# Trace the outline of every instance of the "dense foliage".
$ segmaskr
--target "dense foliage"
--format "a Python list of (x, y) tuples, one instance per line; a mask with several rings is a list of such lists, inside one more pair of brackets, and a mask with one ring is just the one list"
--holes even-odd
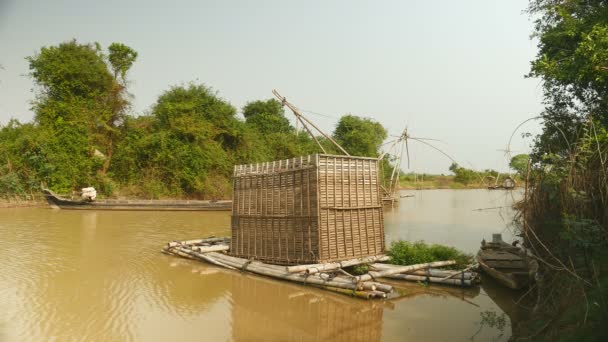
[(519, 154), (512, 157), (509, 164), (510, 168), (516, 171), (518, 175), (522, 178), (525, 178), (528, 170), (528, 166), (530, 158), (530, 156), (526, 154)]
[[(105, 52), (99, 44), (83, 44), (73, 40), (55, 46), (45, 47), (28, 59), (31, 77), (38, 87), (33, 105), (35, 122), (23, 123), (13, 120), (0, 129), (0, 194), (4, 197), (32, 197), (44, 186), (61, 193), (67, 193), (88, 186), (95, 186), (103, 196), (117, 195), (147, 197), (222, 198), (230, 197), (230, 178), (234, 164), (283, 159), (320, 152), (314, 140), (304, 132), (297, 132), (286, 117), (281, 103), (275, 100), (260, 100), (247, 103), (242, 109), (244, 120), (237, 115), (237, 109), (206, 85), (193, 83), (171, 87), (160, 95), (150, 112), (144, 115), (130, 113), (130, 96), (127, 91), (127, 75), (139, 55), (136, 51), (122, 43), (112, 43)], [(378, 122), (346, 114), (340, 120), (333, 135), (352, 155), (377, 156), (380, 145), (386, 137), (386, 131)], [(329, 153), (337, 153), (327, 139), (318, 138)]]
[(473, 256), (462, 252), (452, 247), (435, 244), (427, 244), (423, 241), (411, 242), (399, 240), (391, 243), (390, 249), (388, 254), (391, 258), (390, 263), (400, 265), (410, 265), (438, 261), (455, 260), (456, 264), (452, 268), (461, 269), (468, 267), (473, 261)]
[(536, 145), (536, 158), (538, 159), (550, 154), (566, 155), (570, 153), (567, 141), (572, 142), (576, 141), (581, 125), (588, 120), (594, 120), (604, 126), (608, 125), (608, 4), (602, 0), (532, 0), (529, 9), (532, 14), (537, 17), (535, 24), (535, 37), (539, 40), (538, 53), (532, 64), (529, 76), (542, 78), (543, 82), (545, 109), (544, 114), (545, 128)]
[(351, 115), (344, 115), (339, 121), (334, 133), (335, 140), (348, 152), (352, 155), (375, 157), (379, 157), (379, 150), (381, 145), (388, 135), (387, 131), (380, 123), (368, 118), (362, 118)]
[(541, 78), (543, 82), (545, 110), (542, 114), (544, 129), (537, 139), (531, 156), (532, 176), (529, 195), (521, 207), (522, 232), (528, 245), (540, 258), (543, 277), (538, 284), (538, 294), (528, 336), (542, 336), (549, 341), (557, 338), (599, 340), (608, 338), (607, 330), (602, 328), (608, 320), (608, 253), (608, 178), (607, 173), (608, 129), (608, 2), (596, 0), (532, 0), (529, 10), (536, 17), (535, 36), (539, 42), (539, 53), (532, 63), (530, 76)]

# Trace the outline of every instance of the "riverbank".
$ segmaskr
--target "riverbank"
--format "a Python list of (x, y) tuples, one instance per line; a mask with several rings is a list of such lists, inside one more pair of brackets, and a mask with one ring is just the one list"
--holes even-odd
[(0, 199), (0, 209), (5, 208), (14, 208), (37, 207), (42, 207), (47, 205), (47, 204), (44, 200), (40, 199), (29, 200), (17, 199), (13, 199), (9, 200), (5, 199)]
[(466, 184), (454, 181), (455, 176), (433, 175), (425, 175), (423, 176), (417, 177), (413, 180), (411, 176), (400, 180), (400, 189), (409, 190), (443, 189), (486, 189), (489, 185), (477, 182)]

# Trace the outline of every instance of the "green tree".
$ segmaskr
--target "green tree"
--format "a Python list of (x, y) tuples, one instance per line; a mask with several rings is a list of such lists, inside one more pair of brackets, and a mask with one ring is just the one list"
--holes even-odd
[(529, 155), (525, 154), (518, 154), (512, 158), (509, 164), (510, 168), (516, 171), (521, 177), (525, 177), (528, 166), (528, 162), (530, 158)]
[(468, 169), (461, 167), (456, 163), (454, 161), (449, 168), (450, 172), (451, 171), (455, 174), (454, 181), (467, 185), (475, 181), (478, 176), (476, 172), (474, 170)]
[(227, 102), (218, 97), (216, 93), (204, 85), (191, 84), (187, 86), (176, 86), (163, 93), (158, 99), (150, 116), (128, 119), (125, 124), (128, 132), (118, 149), (115, 163), (110, 173), (125, 184), (133, 184), (144, 189), (144, 194), (152, 197), (165, 196), (184, 196), (202, 198), (224, 198), (229, 191), (229, 180), (233, 165), (239, 163), (239, 152), (247, 144), (244, 124), (236, 118), (236, 109)]
[(352, 155), (360, 156), (375, 157), (379, 157), (379, 149), (382, 143), (388, 136), (386, 129), (380, 123), (368, 118), (363, 118), (351, 115), (346, 115), (341, 117), (339, 122), (334, 131), (333, 136), (336, 141), (348, 152)]
[[(51, 163), (57, 169), (49, 180), (49, 186), (57, 190), (65, 190), (95, 183), (99, 171), (103, 176), (109, 167), (115, 145), (119, 135), (119, 127), (129, 103), (124, 88), (114, 77), (99, 44), (80, 44), (75, 39), (55, 46), (44, 47), (36, 54), (26, 58), (29, 63), (30, 75), (38, 87), (39, 91), (34, 102), (35, 120), (42, 132), (39, 137), (50, 139), (45, 145), (46, 157), (56, 162)], [(134, 60), (134, 56), (130, 53), (129, 63), (121, 63), (120, 70), (122, 77)], [(95, 150), (102, 151), (105, 155), (105, 161), (93, 157)], [(110, 55), (114, 61), (121, 61), (112, 51)], [(66, 161), (66, 165), (62, 165), (60, 161)]]
[(109, 53), (108, 58), (114, 74), (114, 78), (118, 79), (119, 75), (124, 82), (126, 75), (127, 71), (131, 68), (136, 59), (138, 55), (136, 51), (125, 45), (117, 42), (111, 44), (108, 48)]
[(528, 77), (542, 77), (546, 108), (543, 114), (545, 127), (536, 145), (535, 159), (540, 159), (545, 154), (552, 153), (563, 156), (569, 152), (569, 145), (576, 140), (583, 122), (591, 117), (606, 126), (608, 125), (608, 7), (604, 1), (598, 0), (532, 0), (528, 9), (536, 18), (534, 35), (538, 40), (538, 54), (532, 62), (531, 70)]
[(263, 134), (268, 134), (277, 132), (282, 133), (292, 132), (293, 128), (286, 117), (281, 103), (274, 99), (271, 99), (266, 101), (260, 101), (260, 100), (247, 103), (243, 108), (243, 115), (245, 118), (247, 124), (253, 126), (259, 132)]
[[(43, 104), (45, 100), (57, 100), (68, 101), (73, 98), (97, 100), (106, 95), (111, 89), (113, 85), (113, 78), (107, 67), (99, 44), (79, 44), (75, 39), (55, 46), (41, 48), (40, 52), (25, 59), (29, 62), (30, 75), (40, 88), (38, 104)], [(37, 119), (42, 122), (46, 119), (37, 113)]]

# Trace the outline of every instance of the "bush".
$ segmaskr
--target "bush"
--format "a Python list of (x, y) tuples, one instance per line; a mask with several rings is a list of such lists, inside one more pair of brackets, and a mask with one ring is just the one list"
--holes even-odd
[(391, 258), (390, 263), (398, 265), (409, 265), (437, 261), (454, 260), (457, 262), (454, 268), (463, 268), (473, 262), (473, 255), (464, 253), (452, 247), (435, 244), (429, 245), (423, 241), (411, 242), (399, 240), (392, 243), (388, 254)]

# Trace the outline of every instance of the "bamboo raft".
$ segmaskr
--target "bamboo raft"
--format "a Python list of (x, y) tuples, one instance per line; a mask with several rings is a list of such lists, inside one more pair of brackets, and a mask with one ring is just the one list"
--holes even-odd
[[(383, 255), (370, 256), (329, 263), (287, 266), (270, 264), (254, 260), (231, 256), (226, 254), (230, 248), (230, 237), (212, 237), (203, 239), (170, 242), (162, 249), (164, 253), (189, 259), (210, 263), (214, 265), (233, 270), (238, 270), (278, 279), (317, 287), (327, 290), (359, 298), (370, 299), (382, 299), (395, 297), (392, 285), (379, 282), (378, 278), (386, 278), (394, 280), (421, 281), (440, 284), (468, 287), (478, 283), (477, 274), (468, 270), (460, 271), (439, 270), (438, 267), (450, 266), (455, 264), (454, 260), (441, 261), (404, 266), (385, 264), (380, 262), (389, 260), (389, 256)], [(356, 276), (348, 273), (344, 268), (365, 264), (370, 266), (370, 272)]]

